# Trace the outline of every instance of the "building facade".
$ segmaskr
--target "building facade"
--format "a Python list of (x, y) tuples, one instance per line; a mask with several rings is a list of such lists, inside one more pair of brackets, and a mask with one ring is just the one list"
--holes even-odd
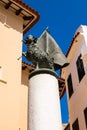
[(22, 72), (21, 70), (22, 66), (22, 62), (21, 58), (19, 61), (18, 59), (22, 54), (22, 44), (23, 34), (27, 32), (39, 19), (39, 14), (33, 9), (24, 4), (22, 1), (18, 0), (13, 0), (15, 1), (9, 0), (1, 0), (0, 3), (0, 129), (3, 130), (27, 130), (27, 113), (28, 109), (27, 102), (27, 89), (28, 89), (25, 84), (27, 84), (25, 78), (22, 82), (22, 75), (21, 77)]
[(81, 25), (77, 30), (71, 44), (69, 49), (67, 53), (67, 57), (69, 64), (70, 62), (69, 66), (63, 69), (62, 68), (61, 75), (65, 80), (66, 84), (66, 90), (68, 101), (69, 112), (70, 130), (86, 130), (87, 128), (87, 26), (85, 26)]

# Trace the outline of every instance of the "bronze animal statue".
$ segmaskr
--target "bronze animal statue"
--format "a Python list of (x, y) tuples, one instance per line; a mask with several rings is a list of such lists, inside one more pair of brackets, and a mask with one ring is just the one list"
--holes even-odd
[(28, 45), (27, 46), (27, 52), (23, 53), (24, 56), (30, 61), (38, 68), (47, 68), (56, 70), (66, 66), (68, 65), (68, 62), (61, 50), (58, 45), (48, 32), (49, 31), (45, 31), (41, 36), (39, 39), (38, 37), (38, 39), (31, 35), (30, 35), (24, 40), (24, 44)]

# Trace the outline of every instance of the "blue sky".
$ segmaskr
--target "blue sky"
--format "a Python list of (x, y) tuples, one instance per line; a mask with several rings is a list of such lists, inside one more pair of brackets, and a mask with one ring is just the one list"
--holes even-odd
[[(81, 24), (83, 25), (87, 25), (87, 0), (21, 0), (24, 2), (28, 5), (35, 9), (40, 15), (40, 19), (26, 34), (25, 36), (24, 34), (24, 39), (30, 34), (34, 35), (35, 37), (39, 37), (41, 34), (46, 28), (47, 27), (49, 27), (50, 34), (51, 34), (59, 45), (65, 55), (68, 49), (74, 34), (76, 30)], [(61, 101), (62, 118), (62, 122), (64, 123), (68, 122), (68, 114), (66, 98), (66, 94), (64, 94), (64, 96)]]

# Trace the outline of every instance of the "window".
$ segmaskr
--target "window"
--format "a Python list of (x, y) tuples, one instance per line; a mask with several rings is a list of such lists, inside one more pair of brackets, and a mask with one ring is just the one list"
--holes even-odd
[(69, 97), (70, 98), (72, 96), (73, 92), (73, 87), (71, 74), (70, 74), (67, 80), (68, 87)]
[(87, 129), (87, 106), (84, 111), (84, 114), (86, 127)]
[(79, 130), (79, 123), (77, 118), (74, 123), (72, 125), (73, 130)]
[(79, 79), (79, 83), (80, 82), (85, 74), (83, 62), (81, 58), (81, 53), (80, 56), (78, 58), (76, 63), (77, 69)]
[(70, 130), (70, 124), (68, 124), (64, 130)]

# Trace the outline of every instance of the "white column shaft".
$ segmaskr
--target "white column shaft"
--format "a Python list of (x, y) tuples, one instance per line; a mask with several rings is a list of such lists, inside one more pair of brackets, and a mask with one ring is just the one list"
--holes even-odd
[(29, 130), (62, 130), (61, 118), (60, 103), (59, 92), (58, 81), (56, 77), (49, 74), (39, 74), (37, 75), (36, 75), (30, 78), (29, 83), (29, 120), (28, 118), (29, 124)]

